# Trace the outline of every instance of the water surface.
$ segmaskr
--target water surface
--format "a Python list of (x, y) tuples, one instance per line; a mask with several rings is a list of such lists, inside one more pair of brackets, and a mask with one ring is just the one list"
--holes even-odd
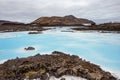
[[(79, 56), (91, 62), (99, 65), (103, 68), (107, 70), (113, 71), (115, 73), (119, 74), (120, 70), (120, 34), (114, 33), (103, 33), (95, 32), (74, 31), (70, 30), (67, 26), (66, 28), (52, 28), (52, 30), (50, 30), (42, 32), (42, 34), (28, 34), (28, 32), (14, 32), (0, 33), (0, 62), (2, 62), (6, 60), (11, 59), (18, 57), (26, 57), (34, 55), (38, 53), (42, 54), (46, 53), (50, 53), (54, 51), (59, 51), (71, 54), (74, 54)], [(24, 48), (30, 46), (36, 47), (34, 51), (25, 51)], [(68, 30), (70, 31), (67, 31)]]

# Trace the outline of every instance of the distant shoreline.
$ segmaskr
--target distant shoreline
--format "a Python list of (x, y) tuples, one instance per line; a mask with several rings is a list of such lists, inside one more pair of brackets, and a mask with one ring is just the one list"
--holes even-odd
[[(60, 27), (60, 28), (64, 27), (68, 27), (74, 31), (74, 32), (77, 31), (81, 31), (85, 32), (83, 31), (87, 32), (86, 31), (90, 32), (94, 32), (95, 30), (95, 32), (106, 33), (120, 33), (120, 30), (118, 29), (119, 30), (115, 29), (116, 30), (112, 29), (114, 30), (106, 29), (102, 29), (101, 27), (101, 29), (93, 27), (94, 28), (90, 27), (88, 27), (82, 26), (84, 27), (77, 26), (45, 26), (39, 27), (25, 26), (8, 26), (10, 27), (6, 26), (2, 26), (2, 28), (0, 25), (0, 33), (11, 32), (21, 32), (26, 31), (37, 32), (41, 32), (46, 30), (50, 30), (51, 28), (52, 27), (57, 27), (55, 28)], [(60, 31), (63, 32), (72, 32), (69, 30), (65, 31)]]
[[(74, 27), (74, 26), (78, 28), (70, 28), (77, 31), (92, 30), (97, 30), (105, 32), (106, 31), (120, 31), (120, 22), (108, 23), (97, 24), (94, 22), (90, 20), (86, 19), (78, 18), (72, 15), (66, 15), (68, 16), (61, 17), (57, 16), (47, 17), (41, 17), (32, 22), (27, 24), (23, 23), (8, 21), (4, 20), (0, 20), (0, 31), (5, 32), (10, 32), (25, 31), (42, 31), (47, 30), (43, 27), (67, 27), (65, 26), (70, 27)], [(81, 27), (82, 26), (84, 27)]]

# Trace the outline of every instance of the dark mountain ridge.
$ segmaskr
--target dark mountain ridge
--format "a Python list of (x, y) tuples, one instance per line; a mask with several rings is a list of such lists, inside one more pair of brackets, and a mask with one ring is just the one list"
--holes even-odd
[(17, 22), (4, 20), (0, 20), (0, 25), (27, 25), (25, 23)]

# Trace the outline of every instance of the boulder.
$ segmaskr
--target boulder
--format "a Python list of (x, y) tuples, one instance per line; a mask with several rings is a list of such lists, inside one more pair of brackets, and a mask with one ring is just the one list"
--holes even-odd
[(65, 78), (61, 78), (60, 80), (67, 80)]
[(38, 31), (33, 31), (35, 32), (30, 32), (27, 34), (40, 34), (42, 32)]
[(33, 47), (28, 47), (23, 49), (27, 50), (25, 51), (31, 50), (35, 50), (35, 48)]

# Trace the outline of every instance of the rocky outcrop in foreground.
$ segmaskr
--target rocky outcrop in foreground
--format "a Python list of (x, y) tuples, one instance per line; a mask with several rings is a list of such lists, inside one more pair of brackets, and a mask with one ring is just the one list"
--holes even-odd
[(92, 25), (96, 23), (92, 21), (87, 19), (77, 18), (76, 17), (72, 15), (68, 15), (68, 16), (61, 17), (57, 16), (47, 17), (41, 17), (31, 23), (32, 25), (45, 26), (80, 26), (85, 24), (89, 24)]
[(30, 79), (35, 79), (39, 78), (41, 80), (49, 80), (49, 77), (52, 76), (56, 76), (54, 77), (58, 78), (64, 75), (69, 75), (76, 76), (88, 79), (89, 80), (116, 80), (116, 78), (111, 75), (111, 73), (103, 71), (99, 66), (82, 59), (75, 55), (71, 55), (56, 51), (55, 51), (51, 53), (53, 54), (48, 54), (42, 55), (38, 54), (34, 56), (32, 56), (25, 58), (18, 58), (10, 60), (9, 60), (3, 64), (0, 65), (0, 80), (17, 80)]

